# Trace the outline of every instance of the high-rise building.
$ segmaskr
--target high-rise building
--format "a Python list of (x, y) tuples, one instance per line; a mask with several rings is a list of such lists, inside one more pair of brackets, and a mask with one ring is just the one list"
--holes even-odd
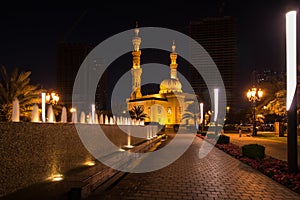
[[(236, 20), (232, 17), (226, 16), (224, 17), (208, 18), (201, 20), (190, 21), (189, 28), (189, 32), (190, 36), (200, 44), (208, 53), (211, 57), (215, 63), (220, 73), (223, 80), (226, 92), (227, 100), (227, 106), (232, 109), (236, 104), (238, 98), (237, 93), (237, 79), (236, 75), (237, 59), (237, 41)], [(207, 87), (200, 74), (191, 66), (190, 70), (191, 80), (191, 84), (194, 89), (196, 94), (200, 97), (204, 98), (208, 95)], [(200, 100), (205, 101), (205, 99)]]
[[(76, 76), (79, 69), (81, 65), (86, 57), (94, 47), (93, 45), (85, 44), (60, 43), (58, 47), (57, 62), (57, 66), (56, 70), (57, 76), (57, 89), (59, 94), (61, 98), (61, 102), (67, 105), (72, 105), (72, 99), (73, 87)], [(102, 109), (106, 109), (106, 101), (107, 97), (106, 93), (107, 77), (105, 72), (97, 86), (97, 90), (95, 96), (96, 108), (100, 110)], [(93, 71), (100, 67), (101, 61), (97, 60), (93, 60), (90, 66), (91, 68), (86, 75), (86, 87), (89, 87), (88, 83), (89, 77), (92, 75)], [(87, 93), (89, 88), (86, 88)]]

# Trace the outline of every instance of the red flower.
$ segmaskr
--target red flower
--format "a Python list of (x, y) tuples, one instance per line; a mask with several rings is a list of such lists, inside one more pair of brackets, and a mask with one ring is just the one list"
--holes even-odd
[[(216, 144), (215, 146), (220, 149), (238, 159), (242, 162), (247, 164), (254, 168), (254, 169), (258, 170), (269, 177), (287, 187), (300, 194), (300, 169), (299, 167), (299, 172), (295, 174), (289, 174), (288, 171), (288, 163), (285, 161), (279, 160), (275, 158), (271, 157), (267, 157), (264, 159), (260, 161), (243, 156), (241, 152), (241, 148), (238, 146), (234, 144), (230, 143), (231, 144)], [(216, 142), (212, 139), (211, 139), (207, 141), (213, 143)]]

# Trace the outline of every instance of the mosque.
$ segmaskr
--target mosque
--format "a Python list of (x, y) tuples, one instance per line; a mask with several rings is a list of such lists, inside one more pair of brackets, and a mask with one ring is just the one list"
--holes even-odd
[(155, 94), (142, 95), (141, 88), (141, 81), (142, 69), (140, 66), (140, 60), (141, 52), (140, 47), (141, 41), (141, 37), (139, 37), (139, 29), (137, 26), (134, 31), (136, 36), (132, 38), (133, 49), (132, 53), (133, 59), (133, 64), (131, 69), (132, 79), (132, 92), (130, 98), (127, 99), (127, 104), (128, 110), (132, 110), (136, 106), (143, 106), (144, 112), (147, 116), (144, 122), (157, 122), (163, 125), (167, 128), (177, 128), (181, 125), (192, 125), (196, 124), (193, 118), (183, 119), (183, 117), (189, 105), (194, 102), (190, 99), (196, 99), (196, 96), (194, 94), (184, 93), (182, 90), (182, 85), (177, 76), (177, 58), (176, 47), (174, 41), (171, 50), (170, 57), (171, 61), (170, 66), (170, 77), (165, 79), (161, 82), (160, 87), (159, 93)]

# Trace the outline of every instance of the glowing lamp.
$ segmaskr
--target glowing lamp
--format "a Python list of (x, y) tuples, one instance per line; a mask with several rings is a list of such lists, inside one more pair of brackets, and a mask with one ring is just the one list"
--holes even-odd
[(297, 41), (296, 40), (297, 34), (296, 25), (297, 27), (296, 20), (297, 15), (296, 11), (291, 11), (286, 14), (286, 58), (287, 82), (287, 86), (286, 105), (286, 109), (289, 110), (296, 92), (297, 72), (297, 60), (296, 45)]
[(202, 125), (204, 117), (203, 114), (203, 103), (200, 103), (200, 122)]
[(58, 102), (59, 100), (59, 96), (54, 96), (53, 98), (54, 102)]
[(250, 88), (247, 93), (247, 98), (250, 99), (252, 95)]
[(50, 96), (48, 93), (46, 96), (46, 101), (49, 102), (51, 97)]
[(260, 88), (258, 92), (258, 96), (260, 99), (263, 95), (263, 92)]
[(216, 88), (214, 90), (214, 109), (215, 107), (214, 112), (214, 121), (217, 121), (218, 111), (218, 100), (219, 102), (218, 98), (218, 94), (219, 90), (220, 89)]

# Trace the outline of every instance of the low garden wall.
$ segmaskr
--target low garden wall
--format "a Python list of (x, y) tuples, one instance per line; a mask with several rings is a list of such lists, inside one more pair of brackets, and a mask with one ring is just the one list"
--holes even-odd
[[(1, 154), (0, 159), (0, 197), (17, 190), (39, 182), (45, 181), (58, 172), (63, 174), (68, 171), (84, 165), (86, 162), (94, 159), (93, 157), (85, 147), (79, 137), (74, 124), (52, 123), (9, 122), (11, 123), (0, 123), (0, 150)], [(127, 144), (128, 135), (118, 128), (118, 126), (108, 125), (103, 125), (102, 129), (108, 137), (115, 145), (120, 146)], [(84, 124), (80, 124), (79, 127), (87, 133), (93, 133), (99, 125)], [(131, 144), (139, 143), (146, 139), (140, 138), (132, 137)]]

